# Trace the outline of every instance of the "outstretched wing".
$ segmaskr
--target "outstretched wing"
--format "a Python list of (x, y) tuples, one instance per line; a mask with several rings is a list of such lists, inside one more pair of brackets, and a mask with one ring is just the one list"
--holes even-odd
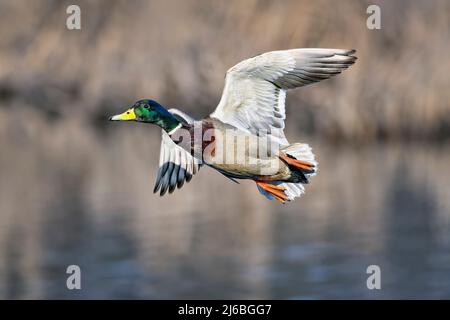
[[(185, 182), (189, 182), (192, 178), (193, 175), (197, 173), (201, 166), (198, 160), (193, 157), (190, 153), (174, 143), (166, 132), (162, 129), (162, 138), (160, 152), (160, 162), (154, 189), (154, 194), (160, 190), (160, 195), (163, 196), (168, 190), (171, 194), (176, 187), (181, 188)], [(194, 119), (182, 112), (176, 109), (169, 109), (168, 111), (178, 119), (183, 122), (188, 123), (192, 123)]]
[(264, 131), (279, 139), (280, 144), (288, 144), (283, 132), (284, 127), (286, 90), (311, 84), (331, 77), (340, 73), (355, 62), (356, 58), (352, 55), (356, 50), (334, 49), (294, 49), (282, 51), (273, 51), (242, 61), (227, 71), (224, 90), (218, 106), (210, 116), (253, 134), (259, 134)]

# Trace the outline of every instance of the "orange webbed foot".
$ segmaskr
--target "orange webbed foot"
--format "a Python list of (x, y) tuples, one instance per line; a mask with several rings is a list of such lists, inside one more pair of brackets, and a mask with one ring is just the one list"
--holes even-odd
[(295, 159), (283, 154), (282, 153), (279, 157), (288, 164), (292, 166), (301, 170), (306, 173), (313, 173), (315, 170), (315, 165), (306, 161), (300, 160)]
[(288, 198), (284, 191), (287, 190), (283, 187), (268, 183), (260, 181), (255, 181), (258, 186), (259, 186), (264, 190), (270, 193), (274, 198), (283, 203), (288, 200)]

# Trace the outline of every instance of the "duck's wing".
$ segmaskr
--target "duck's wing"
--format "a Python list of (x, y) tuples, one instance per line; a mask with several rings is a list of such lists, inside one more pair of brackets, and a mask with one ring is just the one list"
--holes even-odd
[(276, 51), (270, 52), (242, 61), (227, 71), (223, 93), (220, 101), (216, 109), (210, 116), (253, 134), (257, 134), (265, 131), (271, 132), (272, 136), (276, 137), (281, 145), (288, 144), (283, 132), (284, 127), (286, 90), (311, 84), (331, 77), (340, 73), (355, 62), (356, 58), (352, 55), (356, 50), (334, 49), (291, 49), (293, 50)]
[[(185, 182), (189, 182), (192, 178), (193, 175), (197, 173), (201, 166), (198, 160), (194, 158), (191, 154), (173, 142), (168, 134), (162, 129), (162, 138), (160, 152), (160, 162), (154, 189), (154, 194), (160, 190), (160, 195), (163, 196), (168, 190), (171, 194), (176, 187), (181, 188)], [(179, 120), (186, 123), (191, 123), (195, 120), (181, 111), (176, 109), (169, 109), (168, 111), (174, 115)]]

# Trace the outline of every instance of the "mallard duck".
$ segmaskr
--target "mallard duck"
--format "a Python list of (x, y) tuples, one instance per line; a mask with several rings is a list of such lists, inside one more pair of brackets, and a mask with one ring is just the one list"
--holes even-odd
[(335, 49), (292, 49), (288, 50), (268, 52), (243, 61), (229, 69), (226, 74), (225, 84), (220, 102), (214, 112), (201, 120), (197, 120), (177, 109), (167, 109), (154, 100), (144, 99), (136, 102), (124, 112), (111, 117), (111, 121), (134, 121), (155, 124), (162, 128), (162, 137), (159, 168), (153, 193), (159, 192), (162, 197), (167, 191), (171, 193), (193, 177), (203, 164), (218, 171), (236, 183), (240, 179), (249, 179), (255, 181), (259, 192), (269, 199), (275, 199), (281, 202), (290, 201), (304, 193), (304, 185), (317, 173), (318, 164), (309, 145), (304, 143), (289, 143), (284, 134), (285, 105), (286, 91), (327, 79), (340, 73), (355, 62), (355, 50)]

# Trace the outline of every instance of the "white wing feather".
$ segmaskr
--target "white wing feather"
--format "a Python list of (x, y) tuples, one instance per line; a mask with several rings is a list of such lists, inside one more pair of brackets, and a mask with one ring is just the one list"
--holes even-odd
[[(160, 195), (163, 196), (168, 190), (171, 194), (176, 187), (181, 188), (185, 182), (189, 182), (194, 174), (198, 171), (201, 165), (198, 160), (193, 157), (190, 153), (174, 143), (168, 134), (162, 129), (162, 136), (160, 152), (160, 162), (154, 189), (154, 194), (160, 190)], [(180, 120), (189, 123), (194, 122), (194, 119), (182, 112), (176, 109), (167, 110)]]
[(211, 115), (211, 117), (251, 133), (260, 135), (265, 132), (270, 132), (271, 136), (277, 138), (282, 146), (288, 144), (283, 131), (284, 127), (286, 90), (311, 84), (331, 77), (340, 73), (356, 61), (356, 57), (352, 56), (355, 50), (331, 49), (293, 49), (291, 50), (269, 52), (243, 61), (231, 68), (227, 72), (223, 93), (220, 101), (216, 109)]

